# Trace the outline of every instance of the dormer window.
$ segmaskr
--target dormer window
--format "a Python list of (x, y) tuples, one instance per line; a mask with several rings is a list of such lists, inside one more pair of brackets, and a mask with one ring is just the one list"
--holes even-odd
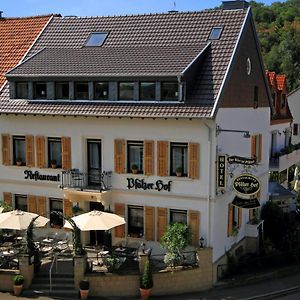
[(161, 85), (161, 99), (164, 101), (178, 101), (178, 82), (162, 82)]
[(90, 47), (98, 47), (102, 46), (106, 39), (108, 35), (108, 33), (102, 32), (93, 32), (95, 33), (91, 33), (87, 40), (85, 44), (85, 46)]
[(28, 86), (27, 82), (16, 82), (16, 98), (19, 99), (27, 99), (28, 97)]
[(216, 40), (220, 39), (221, 34), (223, 29), (222, 27), (213, 27), (211, 31), (209, 36), (209, 40)]
[(44, 82), (35, 82), (34, 85), (34, 99), (47, 99), (47, 84)]

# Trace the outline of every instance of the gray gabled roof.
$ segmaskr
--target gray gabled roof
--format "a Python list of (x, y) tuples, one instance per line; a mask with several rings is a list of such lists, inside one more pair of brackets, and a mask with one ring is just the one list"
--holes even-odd
[[(66, 75), (94, 73), (95, 69), (91, 66), (92, 62), (104, 67), (106, 73), (100, 76), (114, 75), (135, 76), (154, 74), (160, 76), (180, 73), (188, 65), (193, 63), (197, 54), (201, 52), (201, 62), (197, 67), (196, 77), (193, 77), (194, 84), (188, 95), (185, 103), (171, 104), (152, 103), (144, 104), (136, 102), (128, 104), (106, 103), (91, 104), (74, 102), (62, 103), (48, 102), (36, 103), (28, 101), (8, 100), (6, 88), (0, 97), (0, 113), (57, 114), (74, 114), (85, 115), (143, 117), (193, 117), (202, 118), (211, 116), (229, 69), (246, 19), (248, 15), (248, 10), (210, 10), (198, 12), (190, 12), (123, 16), (80, 18), (53, 18), (28, 55), (26, 62), (12, 70), (9, 74), (15, 76), (33, 75), (48, 72), (48, 75), (66, 74)], [(83, 47), (91, 32), (108, 32), (108, 37), (101, 48), (93, 50)], [(208, 38), (212, 28), (219, 26), (223, 28), (221, 39), (209, 43)], [(109, 62), (101, 61), (103, 53)], [(50, 58), (51, 64), (44, 58)]]

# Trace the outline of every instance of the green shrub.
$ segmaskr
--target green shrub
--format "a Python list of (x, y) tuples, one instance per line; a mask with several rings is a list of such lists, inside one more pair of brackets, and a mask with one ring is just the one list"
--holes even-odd
[(145, 289), (151, 289), (153, 286), (153, 282), (152, 273), (151, 269), (150, 262), (148, 259), (145, 263), (144, 270), (142, 276), (140, 278), (140, 288)]
[(24, 276), (20, 274), (18, 275), (17, 275), (13, 277), (13, 281), (14, 285), (22, 285), (24, 282)]

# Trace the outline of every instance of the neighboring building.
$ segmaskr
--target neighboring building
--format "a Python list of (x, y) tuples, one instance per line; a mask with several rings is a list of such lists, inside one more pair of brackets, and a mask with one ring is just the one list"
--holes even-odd
[[(214, 248), (212, 262), (216, 265), (225, 261), (225, 251), (239, 248), (239, 254), (256, 249), (261, 223), (256, 225), (248, 224), (254, 211), (232, 205), (234, 198), (242, 203), (251, 199), (238, 196), (232, 189), (233, 178), (243, 173), (250, 173), (260, 180), (260, 194), (257, 190), (250, 196), (264, 204), (268, 199), (269, 126), (271, 101), (251, 12), (244, 1), (238, 1), (228, 8), (195, 12), (84, 18), (54, 17), (40, 36), (24, 62), (6, 74), (8, 82), (0, 97), (2, 146), (1, 187), (5, 201), (12, 202), (14, 206), (47, 215), (53, 210), (61, 210), (71, 216), (73, 207), (78, 205), (86, 211), (93, 209), (108, 209), (125, 217), (127, 224), (112, 230), (112, 244), (127, 240), (128, 244), (146, 242), (158, 252), (159, 241), (168, 223), (178, 221), (190, 224), (194, 246), (199, 246), (199, 239), (203, 236), (205, 246)], [(223, 155), (256, 159), (255, 166), (229, 162), (222, 173), (218, 170), (219, 180), (216, 184), (216, 162)], [(95, 242), (94, 235), (83, 234), (85, 243)], [(104, 238), (99, 232), (98, 241), (103, 244)], [(255, 227), (249, 235), (249, 226)]]
[(288, 100), (288, 104), (293, 118), (292, 129), (293, 129), (292, 136), (292, 144), (295, 145), (299, 144), (300, 142), (300, 104), (299, 106), (300, 100), (300, 87), (299, 87), (290, 93), (289, 93), (287, 98)]

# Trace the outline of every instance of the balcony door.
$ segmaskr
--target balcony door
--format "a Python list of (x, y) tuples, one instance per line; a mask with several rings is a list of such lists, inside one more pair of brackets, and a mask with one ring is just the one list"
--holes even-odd
[(101, 140), (92, 139), (88, 139), (90, 140), (87, 140), (87, 154), (88, 164), (87, 162), (88, 170), (88, 185), (91, 186), (97, 186), (97, 185), (101, 186), (100, 181), (102, 169), (101, 162)]

